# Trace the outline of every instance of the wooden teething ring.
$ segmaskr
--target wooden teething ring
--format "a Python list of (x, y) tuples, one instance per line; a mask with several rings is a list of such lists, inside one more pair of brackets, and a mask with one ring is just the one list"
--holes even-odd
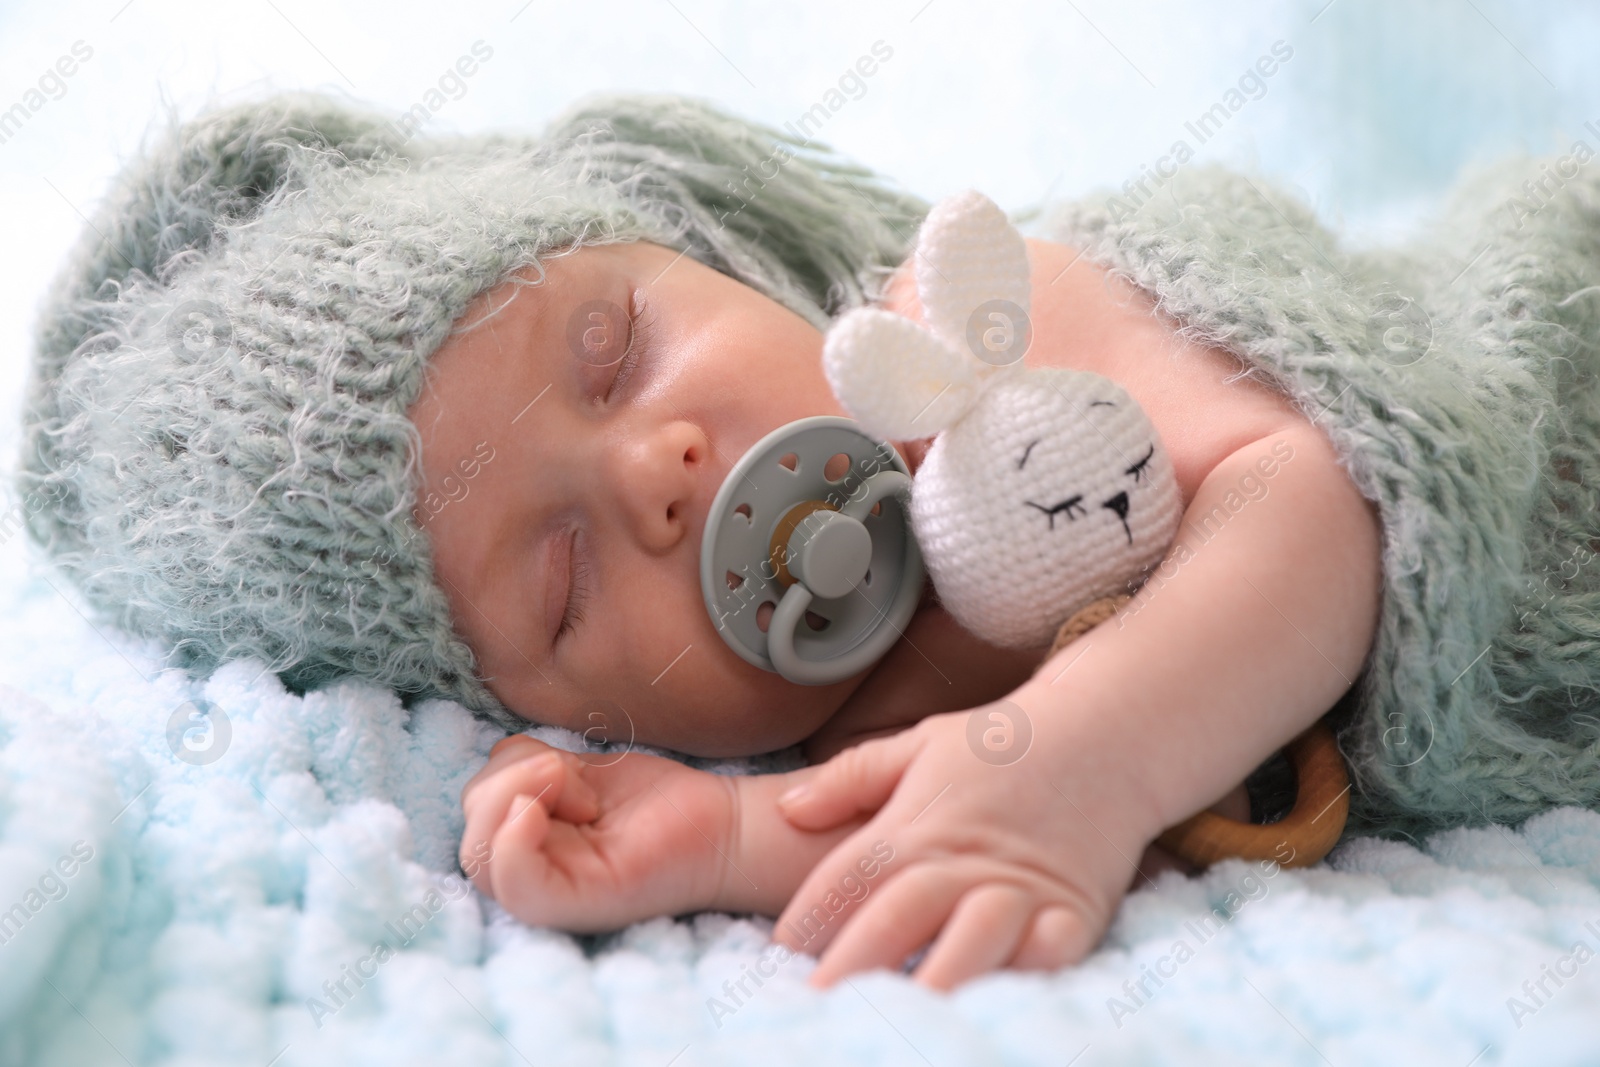
[[(1226, 857), (1273, 861), (1284, 867), (1308, 867), (1324, 858), (1340, 838), (1348, 817), (1350, 781), (1331, 730), (1320, 720), (1287, 745), (1287, 754), (1296, 776), (1296, 799), (1290, 814), (1271, 824), (1254, 824), (1203, 811), (1166, 830), (1156, 840), (1161, 847), (1196, 866), (1205, 867)], [(1094, 602), (1070, 618), (1058, 631), (1047, 658), (1082, 634), (1114, 615), (1132, 597), (1119, 595)]]

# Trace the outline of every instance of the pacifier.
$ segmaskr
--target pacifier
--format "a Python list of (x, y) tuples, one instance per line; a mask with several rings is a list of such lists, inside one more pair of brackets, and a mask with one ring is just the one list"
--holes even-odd
[[(710, 506), (701, 547), (700, 577), (705, 604), (724, 641), (746, 661), (802, 685), (826, 685), (855, 675), (881, 658), (901, 635), (920, 599), (925, 572), (911, 526), (908, 499), (912, 483), (909, 470), (892, 446), (867, 434), (850, 418), (816, 415), (783, 425), (756, 442), (733, 467)], [(773, 605), (766, 627), (760, 625), (763, 604)]]

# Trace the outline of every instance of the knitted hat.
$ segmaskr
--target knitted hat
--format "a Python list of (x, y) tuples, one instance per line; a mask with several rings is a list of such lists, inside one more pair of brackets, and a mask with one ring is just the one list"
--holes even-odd
[(473, 298), (550, 251), (643, 238), (680, 251), (757, 289), (823, 330), (833, 314), (871, 299), (906, 253), (927, 204), (883, 187), (867, 169), (691, 98), (655, 94), (591, 97), (555, 120), (543, 136), (411, 137), (381, 114), (317, 94), (286, 93), (176, 121), (119, 175), (52, 286), (38, 324), (18, 475), (29, 531), (100, 613), (130, 632), (166, 641), (175, 664), (202, 673), (231, 658), (259, 657), (299, 692), (351, 674), (394, 688), (408, 699), (442, 695), (509, 727), (525, 726), (488, 691), (435, 583), (428, 539), (412, 517), (422, 441), (405, 413), (423, 389), (425, 364)]

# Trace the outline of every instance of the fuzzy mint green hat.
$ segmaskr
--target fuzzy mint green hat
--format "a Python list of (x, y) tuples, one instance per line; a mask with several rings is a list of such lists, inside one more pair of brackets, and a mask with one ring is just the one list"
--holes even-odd
[(689, 97), (621, 94), (587, 99), (553, 121), (543, 136), (410, 137), (379, 113), (318, 94), (288, 93), (212, 111), (168, 127), (119, 174), (53, 283), (37, 326), (17, 477), (30, 534), (100, 613), (129, 632), (166, 641), (176, 665), (201, 672), (238, 657), (258, 657), (301, 692), (349, 674), (391, 687), (408, 697), (445, 696), (511, 728), (522, 724), (488, 690), (435, 582), (428, 540), (412, 518), (421, 441), (405, 412), (423, 389), (425, 364), (473, 298), (545, 254), (577, 246), (644, 239), (682, 251), (766, 294), (817, 326), (870, 298), (908, 251), (927, 203), (885, 187), (865, 168)]

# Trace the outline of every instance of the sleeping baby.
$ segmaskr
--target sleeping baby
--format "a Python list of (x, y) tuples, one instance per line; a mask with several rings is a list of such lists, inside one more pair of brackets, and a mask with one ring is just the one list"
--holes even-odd
[[(704, 756), (752, 755), (798, 743), (818, 768), (733, 779), (639, 752), (585, 759), (519, 734), (504, 740), (466, 791), (462, 861), (479, 886), (524, 921), (578, 930), (610, 929), (647, 916), (713, 909), (787, 915), (777, 935), (824, 954), (816, 982), (872, 966), (893, 966), (934, 938), (917, 976), (941, 987), (997, 966), (1057, 966), (1085, 955), (1103, 931), (1141, 853), (1161, 829), (1228, 794), (1228, 810), (1247, 813), (1240, 782), (1255, 765), (1331, 707), (1358, 671), (1376, 625), (1378, 525), (1323, 435), (1280, 394), (1244, 377), (1227, 352), (1183, 340), (1134, 289), (1060, 243), (1036, 239), (1027, 246), (1037, 305), (1026, 364), (1092, 370), (1118, 381), (1142, 404), (1166, 443), (1186, 507), (1203, 516), (1273, 462), (1272, 490), (1121, 629), (1106, 624), (1045, 663), (1045, 650), (1005, 652), (965, 632), (929, 594), (889, 653), (873, 667), (831, 685), (799, 685), (744, 661), (721, 641), (700, 594), (701, 542), (712, 500), (738, 457), (769, 430), (804, 416), (842, 413), (822, 373), (822, 334), (757, 290), (648, 240), (586, 247), (550, 259), (479, 296), (432, 359), (428, 385), (408, 413), (423, 436), (420, 499), (440, 499), (480, 440), (491, 440), (496, 459), (424, 525), (458, 625), (504, 703), (540, 722)], [(1003, 700), (1020, 707), (1036, 732), (1028, 761), (1000, 768), (973, 757), (964, 713)], [(812, 916), (833, 886), (862, 876), (861, 863), (880, 869), (859, 904), (823, 925)], [(610, 301), (635, 325), (573, 348), (573, 321)], [(884, 307), (921, 321), (907, 263), (885, 287)], [(915, 471), (928, 442), (893, 442)], [(623, 709), (627, 721), (600, 722), (599, 707)]]
[[(1250, 818), (1245, 778), (1325, 714), (1338, 729), (1357, 829), (1405, 832), (1600, 800), (1579, 693), (1600, 691), (1591, 638), (1600, 568), (1567, 570), (1600, 500), (1600, 344), (1600, 178), (1577, 176), (1532, 211), (1501, 219), (1527, 163), (1465, 186), (1434, 236), (1398, 254), (1345, 251), (1293, 197), (1221, 168), (1189, 167), (1137, 208), (1091, 198), (1027, 212), (1032, 335), (1024, 365), (1093, 372), (1120, 385), (1149, 416), (1184, 512), (1154, 577), (1117, 613), (1051, 647), (999, 648), (958, 624), (930, 582), (886, 654), (844, 679), (802, 685), (747, 661), (723, 639), (701, 593), (701, 544), (714, 496), (755, 441), (799, 418), (844, 414), (823, 370), (825, 331), (863, 307), (925, 323), (911, 264), (928, 205), (832, 151), (687, 97), (632, 94), (587, 99), (537, 136), (412, 137), (381, 114), (313, 93), (283, 93), (177, 122), (120, 175), (43, 305), (17, 475), (30, 533), (102, 616), (168, 646), (173, 663), (198, 673), (249, 657), (300, 694), (354, 676), (416, 701), (457, 701), (500, 739), (463, 792), (462, 870), (517, 919), (578, 932), (709, 909), (776, 917), (775, 941), (818, 958), (811, 982), (904, 965), (939, 989), (1000, 968), (1057, 968), (1089, 954), (1133, 882), (1182, 863), (1152, 843), (1199, 812)], [(636, 750), (639, 745), (706, 759), (802, 752), (784, 773), (730, 775)], [(1029, 727), (1017, 759), (984, 759), (968, 740), (974, 718)], [(526, 734), (543, 724), (614, 743), (603, 754), (562, 752)], [(926, 435), (888, 442), (912, 473), (930, 453)], [(1563, 582), (1533, 607), (1526, 590), (1559, 565)]]

